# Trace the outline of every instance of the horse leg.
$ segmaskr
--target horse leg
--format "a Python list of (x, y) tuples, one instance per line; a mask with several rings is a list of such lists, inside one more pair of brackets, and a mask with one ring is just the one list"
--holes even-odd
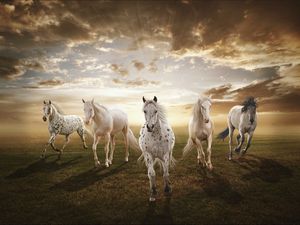
[(100, 163), (97, 156), (97, 151), (96, 153), (97, 146), (99, 142), (100, 138), (100, 136), (96, 136), (96, 135), (95, 133), (94, 138), (93, 144), (92, 148), (94, 156), (95, 166), (96, 167), (100, 166)]
[(241, 137), (239, 133), (236, 138), (237, 142), (237, 145), (241, 144), (240, 143), (240, 139)]
[(228, 126), (229, 130), (229, 157), (228, 157), (230, 161), (232, 158), (232, 141), (234, 129), (234, 127), (230, 125)]
[(200, 164), (202, 164), (203, 167), (206, 167), (207, 164), (205, 160), (205, 156), (201, 142), (197, 137), (196, 139), (196, 143), (198, 155), (197, 157), (199, 165)]
[(111, 140), (110, 144), (111, 146), (111, 150), (109, 160), (109, 164), (112, 164), (113, 158), (115, 147), (115, 135), (111, 135)]
[(211, 160), (211, 154), (212, 138), (212, 134), (208, 137), (207, 142), (207, 155), (208, 153), (207, 158), (208, 169), (210, 170), (214, 169), (213, 168)]
[(77, 131), (77, 132), (80, 137), (82, 142), (83, 142), (83, 148), (86, 149), (88, 148), (86, 144), (84, 132), (84, 128), (80, 127)]
[(68, 136), (71, 134), (69, 134), (65, 136), (66, 139), (64, 144), (59, 154), (58, 158), (59, 160), (61, 156), (63, 152), (63, 151), (69, 142), (70, 141), (70, 137)]
[(240, 137), (241, 135), (241, 140), (237, 147), (236, 147), (234, 151), (237, 153), (240, 153), (240, 151), (245, 139), (245, 137), (244, 132), (243, 134), (240, 130), (239, 133)]
[(52, 134), (49, 139), (47, 143), (44, 148), (44, 149), (40, 157), (43, 158), (45, 158), (46, 153), (47, 149), (51, 143), (55, 140), (55, 136), (56, 135)]
[(107, 133), (105, 137), (106, 139), (106, 143), (104, 147), (106, 157), (105, 164), (106, 167), (109, 167), (109, 161), (108, 157), (109, 153), (110, 137), (110, 136), (109, 132), (108, 135)]
[(156, 199), (157, 192), (156, 187), (156, 174), (154, 168), (154, 163), (153, 159), (151, 155), (147, 153), (144, 153), (144, 154), (146, 165), (148, 169), (148, 176), (150, 184), (150, 194), (149, 201), (155, 201)]
[(169, 169), (170, 159), (170, 155), (168, 152), (164, 157), (164, 161), (162, 162), (163, 170), (164, 186), (164, 192), (166, 195), (171, 194), (172, 190), (170, 185), (169, 176)]
[(248, 135), (247, 140), (247, 144), (245, 148), (241, 151), (241, 155), (244, 155), (247, 151), (251, 144), (251, 141), (253, 136), (253, 132), (250, 132)]
[(129, 153), (128, 146), (129, 141), (128, 140), (128, 128), (127, 126), (125, 127), (124, 128), (122, 132), (124, 137), (125, 147), (125, 162), (128, 162)]

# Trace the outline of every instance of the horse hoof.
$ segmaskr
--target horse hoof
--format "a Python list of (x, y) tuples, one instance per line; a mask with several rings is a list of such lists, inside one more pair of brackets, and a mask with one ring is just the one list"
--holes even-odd
[(212, 164), (209, 164), (208, 167), (209, 171), (212, 171), (213, 169), (213, 168)]
[(88, 146), (83, 146), (84, 149), (88, 149)]
[(170, 187), (165, 187), (164, 192), (165, 197), (166, 196), (170, 196), (172, 193), (172, 188)]
[(125, 162), (128, 162), (129, 161), (127, 156), (125, 159)]
[(108, 169), (109, 166), (109, 163), (107, 162), (106, 161), (105, 165)]
[(108, 162), (110, 166), (112, 164), (112, 160), (110, 160)]
[(95, 161), (95, 166), (96, 168), (100, 166), (100, 162), (98, 160), (96, 163)]
[(40, 158), (41, 159), (45, 159), (45, 155), (41, 155)]
[(240, 153), (240, 149), (236, 148), (234, 149), (235, 153)]
[(154, 202), (156, 200), (155, 197), (150, 197), (149, 200), (150, 202)]

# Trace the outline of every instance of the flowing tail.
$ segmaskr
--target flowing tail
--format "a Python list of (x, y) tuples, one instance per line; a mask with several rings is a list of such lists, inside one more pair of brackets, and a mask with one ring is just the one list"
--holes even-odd
[(187, 143), (183, 150), (183, 158), (193, 149), (194, 145), (194, 144), (191, 138), (189, 138)]
[(134, 135), (131, 129), (129, 128), (128, 127), (128, 131), (127, 135), (129, 146), (138, 152), (141, 152), (141, 150), (137, 141), (137, 140)]
[(224, 140), (229, 134), (229, 129), (227, 126), (227, 128), (220, 133), (219, 133), (217, 137), (218, 139), (222, 139), (224, 142)]

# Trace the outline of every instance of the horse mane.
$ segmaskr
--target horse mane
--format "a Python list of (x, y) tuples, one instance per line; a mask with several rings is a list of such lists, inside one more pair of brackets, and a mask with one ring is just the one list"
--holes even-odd
[(243, 108), (242, 109), (243, 112), (246, 111), (249, 106), (254, 106), (255, 108), (257, 107), (257, 103), (254, 97), (252, 96), (250, 96), (246, 98), (242, 104)]
[(198, 100), (197, 101), (194, 105), (193, 109), (193, 113), (194, 117), (196, 117), (200, 114), (202, 115), (200, 108), (202, 106), (200, 106), (203, 102), (207, 101), (211, 102), (211, 99), (209, 97), (205, 96), (199, 96)]
[(106, 111), (108, 112), (108, 109), (104, 106), (96, 102), (93, 103), (93, 105), (97, 108), (95, 109), (101, 108)]
[(156, 106), (159, 120), (163, 123), (168, 123), (167, 121), (165, 109), (162, 105), (152, 100), (147, 100), (144, 105), (144, 107), (149, 104), (154, 104)]
[(62, 115), (64, 115), (65, 114), (63, 110), (55, 103), (52, 102), (51, 105), (53, 105), (58, 113)]

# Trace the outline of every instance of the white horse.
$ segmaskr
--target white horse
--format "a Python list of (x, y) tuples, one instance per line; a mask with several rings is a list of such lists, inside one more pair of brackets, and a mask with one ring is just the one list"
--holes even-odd
[[(228, 123), (228, 127), (218, 135), (218, 138), (224, 140), (229, 134), (229, 160), (233, 159), (232, 158), (232, 140), (234, 129), (237, 128), (239, 132), (237, 136), (237, 141), (238, 145), (235, 149), (235, 152), (240, 153), (240, 156), (244, 155), (250, 146), (253, 135), (257, 125), (257, 118), (256, 111), (257, 105), (256, 100), (252, 97), (248, 97), (243, 103), (242, 105), (237, 105), (231, 108), (231, 110), (229, 111), (227, 123)], [(241, 151), (241, 148), (244, 142), (245, 138), (245, 133), (248, 134), (246, 147)]]
[[(129, 153), (128, 146), (130, 146), (137, 151), (139, 148), (137, 141), (128, 125), (128, 121), (127, 114), (121, 110), (115, 109), (110, 110), (103, 106), (93, 101), (95, 100), (90, 101), (86, 101), (82, 99), (84, 106), (85, 119), (85, 123), (88, 124), (92, 123), (92, 125), (94, 140), (92, 149), (93, 149), (95, 165), (96, 167), (100, 165), (97, 155), (96, 150), (101, 137), (104, 137), (106, 141), (105, 148), (104, 148), (106, 155), (105, 166), (108, 167), (112, 164), (115, 147), (115, 136), (118, 132), (122, 132), (125, 142), (125, 161), (128, 162)], [(111, 142), (111, 152), (109, 157), (109, 145)]]
[[(188, 152), (192, 150), (194, 146), (197, 148), (198, 155), (197, 157), (199, 165), (201, 163), (203, 167), (207, 167), (211, 171), (213, 168), (211, 160), (211, 149), (213, 134), (213, 123), (210, 117), (211, 100), (210, 97), (200, 96), (193, 109), (193, 114), (189, 122), (189, 138), (187, 143), (183, 150), (184, 157)], [(202, 146), (202, 141), (207, 141), (207, 161), (206, 161), (204, 152)]]
[[(48, 122), (49, 120), (48, 129), (50, 134), (50, 138), (44, 149), (43, 154), (42, 152), (41, 158), (45, 158), (46, 151), (50, 144), (54, 151), (60, 152), (59, 153), (58, 157), (59, 159), (70, 139), (69, 135), (76, 131), (80, 137), (83, 143), (83, 147), (87, 150), (87, 146), (85, 140), (85, 130), (83, 121), (81, 117), (74, 115), (64, 115), (57, 105), (56, 105), (49, 100), (49, 102), (44, 101), (43, 112), (44, 115), (42, 119), (46, 122), (48, 118)], [(54, 144), (56, 136), (60, 134), (61, 135), (65, 135), (66, 140), (61, 150), (56, 148)]]
[(139, 144), (142, 151), (142, 154), (140, 158), (144, 158), (145, 163), (148, 169), (148, 175), (150, 183), (150, 201), (154, 201), (157, 194), (156, 187), (155, 173), (154, 166), (157, 162), (161, 164), (163, 169), (164, 186), (164, 190), (165, 194), (170, 194), (172, 190), (171, 189), (169, 178), (169, 166), (175, 164), (175, 160), (172, 155), (172, 151), (175, 143), (175, 137), (173, 132), (166, 119), (164, 111), (161, 105), (157, 104), (157, 99), (155, 96), (153, 100), (147, 100), (143, 97), (144, 104), (143, 109), (145, 117), (145, 123), (140, 131)]

